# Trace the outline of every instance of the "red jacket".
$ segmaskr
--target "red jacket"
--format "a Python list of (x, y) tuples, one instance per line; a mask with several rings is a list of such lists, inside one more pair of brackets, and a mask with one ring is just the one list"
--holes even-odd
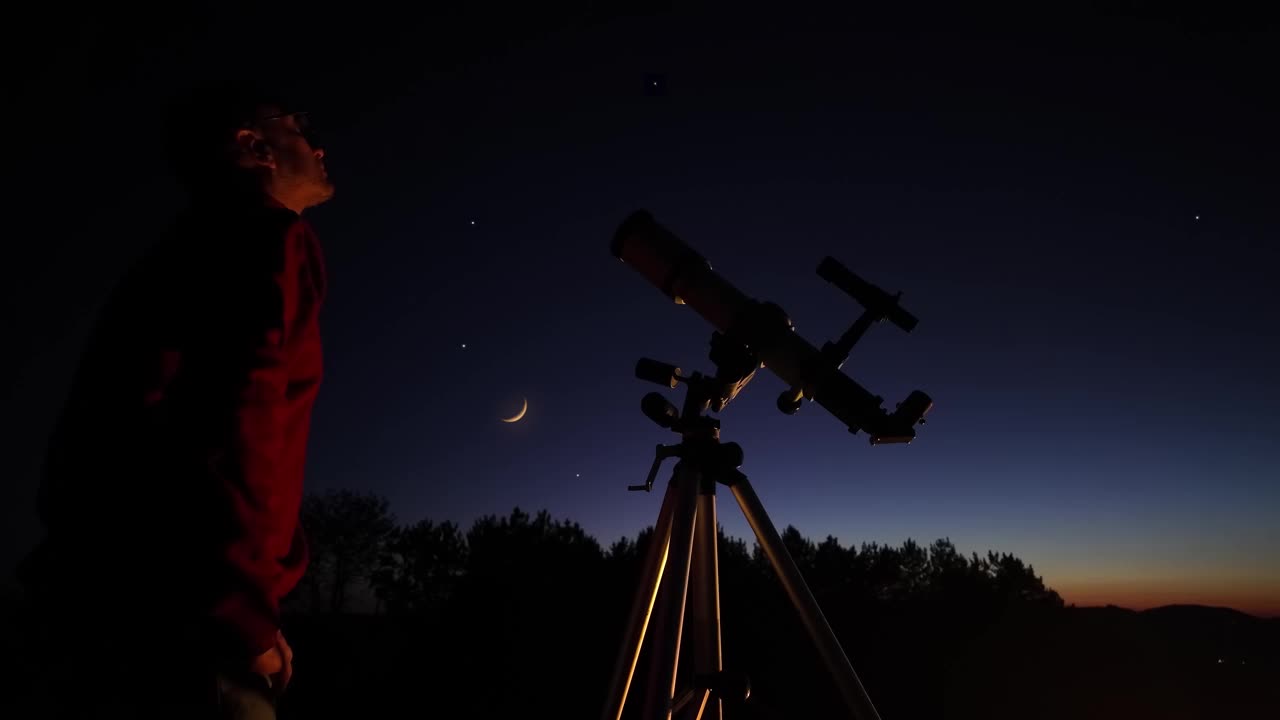
[(255, 656), (273, 646), (281, 599), (299, 582), (308, 558), (299, 518), (310, 417), (323, 371), (318, 315), (325, 292), (325, 271), (318, 239), (306, 221), (277, 203), (239, 199), (201, 205), (181, 217), (172, 234), (151, 251), (116, 290), (100, 316), (49, 445), (38, 506), (49, 535), (22, 569), (28, 583), (55, 603), (99, 586), (107, 591), (86, 606), (116, 622), (193, 629), (220, 654), (242, 658)]

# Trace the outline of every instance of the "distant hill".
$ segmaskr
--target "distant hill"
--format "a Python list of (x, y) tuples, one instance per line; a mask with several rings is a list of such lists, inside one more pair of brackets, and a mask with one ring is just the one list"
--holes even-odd
[(1275, 667), (1280, 666), (1280, 623), (1273, 619), (1261, 618), (1228, 608), (1191, 605), (1170, 605), (1141, 612), (1141, 618), (1171, 640), (1171, 644), (1183, 660), (1191, 662), (1211, 662), (1223, 665), (1247, 665), (1253, 663)]
[[(1034, 709), (1037, 717), (1139, 718), (1245, 718), (1280, 717), (1280, 622), (1226, 608), (1189, 605), (1174, 605), (1139, 611), (1113, 606), (1064, 608), (1055, 618), (1011, 619), (998, 623), (983, 635), (951, 680), (948, 708), (955, 716), (1015, 717), (1022, 710)], [(996, 677), (1003, 691), (995, 695), (976, 689)]]
[(1184, 604), (1177, 604), (1137, 611), (1110, 605), (1101, 607), (1070, 607), (1067, 612), (1075, 614), (1086, 624), (1101, 628), (1122, 625), (1151, 635), (1167, 642), (1169, 651), (1183, 662), (1214, 664), (1280, 663), (1280, 619), (1258, 617), (1231, 608)]

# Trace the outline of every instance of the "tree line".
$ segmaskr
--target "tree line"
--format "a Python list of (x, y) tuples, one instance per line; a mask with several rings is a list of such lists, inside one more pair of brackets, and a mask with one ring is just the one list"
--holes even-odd
[[(280, 718), (349, 717), (414, 712), (437, 717), (596, 716), (601, 709), (654, 528), (603, 545), (572, 521), (520, 509), (481, 517), (467, 527), (445, 520), (399, 521), (381, 496), (342, 490), (306, 496), (302, 517), (313, 563), (286, 606), (285, 629), (300, 661)], [(1027, 562), (1008, 552), (961, 553), (951, 541), (844, 544), (832, 536), (815, 542), (790, 525), (781, 536), (882, 717), (1146, 717), (1257, 716), (1256, 707), (1274, 707), (1274, 665), (1261, 650), (1224, 672), (1218, 658), (1246, 658), (1214, 625), (1200, 625), (1112, 609), (1070, 609)], [(724, 715), (741, 720), (846, 718), (841, 700), (760, 547), (720, 532), (718, 540), (723, 661), (725, 670), (749, 677), (752, 698)], [(652, 666), (642, 650), (624, 720), (636, 717)], [(1226, 625), (1238, 633), (1256, 633), (1233, 616)]]
[[(506, 514), (482, 516), (465, 528), (447, 520), (398, 521), (383, 496), (340, 490), (305, 497), (302, 518), (312, 560), (309, 571), (286, 605), (286, 631), (307, 668), (283, 717), (362, 715), (407, 705), (454, 717), (496, 717), (518, 713), (577, 717), (598, 714), (654, 529), (650, 527), (604, 546), (575, 522), (516, 508)], [(871, 695), (886, 717), (933, 717), (941, 707), (984, 706), (990, 697), (981, 671), (1006, 652), (990, 644), (996, 630), (1016, 618), (1014, 638), (1034, 637), (1061, 619), (1062, 600), (1024, 561), (1009, 553), (962, 554), (948, 538), (922, 543), (844, 545), (832, 536), (815, 542), (790, 525), (781, 536)], [(747, 674), (752, 685), (750, 708), (733, 717), (840, 717), (841, 703), (761, 548), (720, 532), (718, 539), (724, 669)], [(632, 687), (647, 688), (648, 659), (642, 655)], [(632, 699), (627, 720), (641, 703)]]
[[(532, 515), (516, 507), (506, 516), (489, 515), (479, 518), (465, 531), (454, 522), (426, 519), (410, 524), (399, 524), (385, 497), (345, 490), (309, 494), (303, 501), (302, 520), (312, 558), (308, 575), (289, 602), (294, 612), (348, 612), (351, 591), (362, 588), (373, 595), (376, 611), (394, 616), (441, 611), (471, 586), (520, 581), (529, 572), (566, 579), (611, 576), (637, 579), (644, 553), (653, 536), (653, 527), (644, 528), (635, 538), (619, 538), (606, 549), (576, 522), (553, 518), (544, 510)], [(909, 538), (898, 547), (874, 542), (845, 547), (832, 535), (816, 543), (793, 526), (786, 526), (781, 538), (816, 596), (862, 607), (875, 605), (902, 608), (943, 605), (955, 612), (984, 615), (997, 614), (1012, 606), (1062, 607), (1062, 600), (1029, 565), (1010, 553), (961, 554), (947, 537), (924, 546)], [(718, 543), (722, 586), (770, 585), (773, 572), (760, 546), (726, 536), (721, 528)]]

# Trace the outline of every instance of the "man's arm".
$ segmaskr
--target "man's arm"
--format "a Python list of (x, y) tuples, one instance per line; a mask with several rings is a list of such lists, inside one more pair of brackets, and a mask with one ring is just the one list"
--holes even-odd
[(223, 570), (214, 616), (224, 631), (225, 652), (248, 661), (276, 646), (279, 623), (279, 591), (286, 565), (303, 562), (306, 549), (299, 536), (298, 515), (302, 487), (287, 441), (290, 348), (306, 289), (299, 281), (302, 256), (292, 228), (268, 238), (259, 246), (250, 247), (244, 265), (234, 273), (236, 279), (228, 305), (226, 363), (218, 421), (219, 453), (214, 462), (218, 520), (217, 558)]

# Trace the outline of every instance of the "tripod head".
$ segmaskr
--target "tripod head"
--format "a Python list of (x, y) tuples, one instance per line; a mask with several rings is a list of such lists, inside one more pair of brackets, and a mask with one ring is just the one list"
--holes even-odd
[[(636, 377), (675, 389), (680, 382), (686, 383), (688, 392), (682, 417), (690, 419), (708, 410), (719, 412), (743, 390), (761, 366), (759, 359), (745, 346), (731, 341), (719, 331), (712, 333), (710, 357), (717, 369), (713, 377), (696, 372), (691, 375), (682, 375), (678, 367), (643, 357), (636, 365)], [(646, 410), (645, 414), (663, 427), (669, 427), (658, 420)], [(650, 393), (653, 397), (662, 398), (658, 393)], [(677, 432), (683, 431), (672, 427)]]
[[(820, 351), (796, 333), (788, 315), (778, 305), (749, 297), (712, 270), (709, 262), (641, 209), (629, 216), (615, 232), (611, 252), (642, 275), (678, 304), (687, 304), (718, 330), (712, 339), (712, 359), (717, 362), (717, 384), (702, 392), (710, 408), (718, 411), (741, 390), (761, 366), (769, 369), (791, 386), (778, 398), (777, 407), (787, 415), (797, 412), (805, 399), (815, 401), (844, 423), (852, 434), (865, 429), (872, 444), (909, 443), (933, 404), (928, 395), (915, 389), (889, 414), (881, 406), (882, 400), (840, 371), (853, 346), (871, 325), (886, 319), (908, 332), (915, 327), (917, 319), (898, 305), (901, 293), (892, 296), (854, 274), (833, 258), (824, 258), (817, 273), (862, 304), (865, 311), (836, 343), (827, 342)], [(654, 378), (662, 374), (655, 366)]]
[(750, 381), (761, 364), (746, 347), (731, 343), (718, 331), (712, 335), (711, 356), (717, 367), (716, 374), (709, 376), (696, 372), (685, 376), (677, 366), (642, 357), (636, 365), (636, 377), (673, 389), (681, 383), (686, 384), (686, 394), (681, 411), (661, 393), (652, 392), (645, 395), (641, 403), (642, 412), (659, 426), (680, 434), (683, 442), (670, 446), (659, 444), (656, 449), (654, 462), (644, 484), (628, 486), (630, 491), (651, 490), (662, 461), (668, 457), (695, 458), (704, 466), (720, 468), (720, 475), (730, 475), (742, 464), (743, 452), (736, 443), (721, 444), (719, 440), (720, 420), (704, 414), (709, 410), (720, 412)]

